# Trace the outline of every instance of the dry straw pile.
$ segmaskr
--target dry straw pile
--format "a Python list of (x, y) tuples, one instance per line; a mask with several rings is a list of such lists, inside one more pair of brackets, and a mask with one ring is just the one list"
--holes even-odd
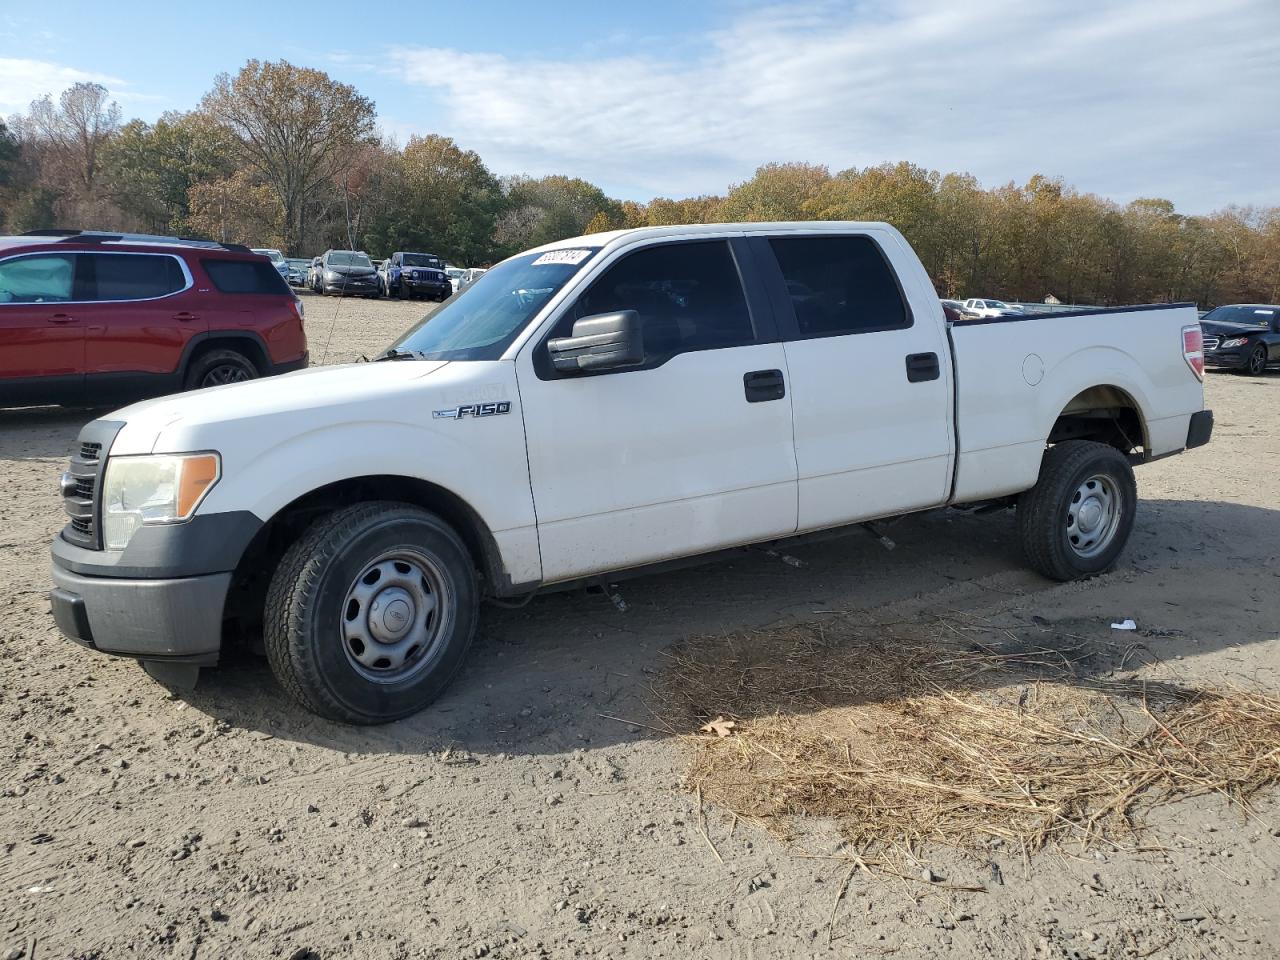
[[(1204, 691), (1169, 684), (1110, 679), (1107, 658), (1078, 636), (1055, 648), (979, 625), (940, 621), (925, 628), (804, 627), (692, 640), (674, 651), (663, 694), (669, 723), (688, 733), (694, 756), (686, 779), (689, 787), (737, 816), (787, 838), (800, 817), (834, 817), (856, 861), (895, 871), (937, 844), (978, 853), (998, 838), (1029, 854), (1049, 844), (1126, 846), (1135, 842), (1141, 808), (1191, 794), (1218, 793), (1247, 812), (1252, 795), (1280, 780), (1280, 699), (1242, 690)], [(700, 725), (717, 719), (734, 721), (694, 734)]]

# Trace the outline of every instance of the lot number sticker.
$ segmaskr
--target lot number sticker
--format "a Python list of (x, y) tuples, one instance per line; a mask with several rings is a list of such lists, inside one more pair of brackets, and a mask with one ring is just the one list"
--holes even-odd
[(590, 255), (591, 251), (584, 249), (564, 249), (545, 252), (533, 261), (533, 265), (556, 264), (564, 264), (575, 265), (581, 262)]

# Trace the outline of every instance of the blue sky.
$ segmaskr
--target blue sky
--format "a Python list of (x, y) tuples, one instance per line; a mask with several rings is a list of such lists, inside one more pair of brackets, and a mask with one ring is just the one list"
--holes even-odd
[(1269, 0), (813, 0), (789, 3), (736, 0), (646, 0), (642, 3), (566, 2), (244, 3), (61, 0), (57, 5), (0, 3), (0, 116), (23, 110), (32, 98), (88, 78), (108, 85), (127, 115), (152, 119), (164, 110), (192, 108), (219, 71), (234, 71), (248, 58), (283, 59), (325, 70), (376, 101), (383, 130), (402, 141), (413, 133), (440, 132), (479, 152), (496, 173), (564, 173), (586, 177), (616, 196), (638, 199), (722, 191), (768, 160), (804, 160), (841, 168), (905, 159), (945, 171), (968, 171), (990, 186), (1043, 172), (1120, 201), (1140, 196), (1166, 196), (1188, 212), (1204, 212), (1229, 203), (1280, 205), (1280, 55), (1280, 2)]

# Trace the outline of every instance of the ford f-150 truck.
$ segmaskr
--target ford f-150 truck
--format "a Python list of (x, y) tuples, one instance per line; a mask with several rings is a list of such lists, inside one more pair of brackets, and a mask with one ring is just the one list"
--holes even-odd
[(946, 505), (1016, 506), (1018, 533), (1031, 567), (1061, 581), (1102, 573), (1116, 561), (1134, 522), (1137, 495), (1132, 466), (1208, 442), (1213, 416), (1203, 406), (1201, 331), (1191, 305), (1160, 305), (947, 323), (928, 275), (901, 234), (886, 224), (824, 222), (660, 227), (598, 234), (557, 242), (513, 257), (493, 268), (371, 362), (319, 369), (138, 404), (87, 424), (61, 488), (71, 520), (53, 544), (53, 613), (64, 634), (90, 648), (141, 659), (153, 675), (181, 684), (218, 659), (225, 635), (259, 636), (281, 686), (302, 705), (326, 717), (357, 723), (385, 722), (419, 710), (443, 690), (465, 656), (484, 597), (517, 602), (544, 588), (595, 582), (733, 548), (817, 533)]

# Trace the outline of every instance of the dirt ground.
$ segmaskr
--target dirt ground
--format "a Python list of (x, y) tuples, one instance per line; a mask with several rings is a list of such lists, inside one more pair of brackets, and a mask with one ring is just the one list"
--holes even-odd
[[(1280, 375), (1254, 380), (1212, 373), (1206, 391), (1219, 423), (1212, 445), (1138, 470), (1142, 507), (1130, 547), (1115, 572), (1084, 584), (1054, 585), (1022, 568), (1011, 514), (927, 513), (893, 526), (894, 552), (861, 535), (792, 549), (797, 565), (756, 549), (727, 562), (623, 583), (624, 613), (598, 594), (549, 595), (520, 610), (487, 609), (468, 667), (433, 709), (383, 729), (342, 728), (300, 711), (280, 695), (263, 660), (237, 654), (180, 697), (155, 684), (134, 663), (97, 656), (59, 638), (48, 612), (47, 545), (63, 523), (56, 482), (86, 412), (0, 410), (0, 734), (0, 958), (180, 957), (389, 958), (432, 957), (1041, 957), (1274, 958), (1280, 951), (1280, 810), (1270, 797), (1250, 816), (1209, 795), (1156, 811), (1145, 852), (1045, 853), (1025, 863), (1011, 851), (996, 872), (942, 852), (930, 861), (936, 884), (853, 878), (844, 897), (836, 831), (818, 823), (803, 840), (807, 857), (709, 807), (704, 838), (695, 798), (681, 787), (687, 748), (655, 728), (653, 692), (670, 644), (693, 635), (808, 622), (842, 611), (887, 624), (949, 613), (1020, 631), (1039, 625), (1107, 643), (1113, 619), (1135, 619), (1144, 675), (1280, 691)], [(314, 361), (341, 362), (384, 348), (425, 306), (309, 298), (307, 320)]]

